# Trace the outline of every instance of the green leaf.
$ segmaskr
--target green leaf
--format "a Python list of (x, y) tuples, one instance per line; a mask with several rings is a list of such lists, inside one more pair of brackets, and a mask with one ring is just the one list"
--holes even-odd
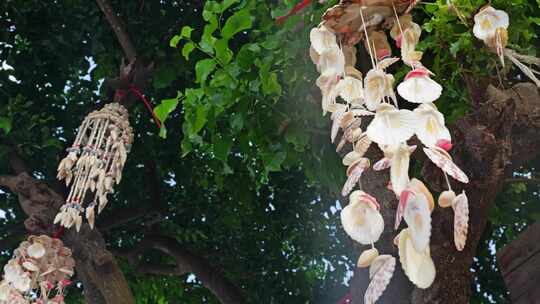
[(221, 63), (225, 64), (229, 63), (233, 56), (233, 52), (229, 49), (228, 44), (228, 40), (226, 39), (218, 39), (215, 44), (216, 56), (221, 62)]
[(224, 12), (226, 10), (232, 5), (240, 1), (236, 0), (225, 0), (221, 3), (220, 8), (220, 13)]
[(6, 135), (11, 131), (12, 127), (12, 122), (11, 118), (5, 117), (0, 117), (0, 129), (4, 130), (4, 132)]
[(251, 28), (252, 25), (251, 16), (249, 9), (242, 9), (231, 16), (227, 20), (222, 30), (221, 29), (221, 34), (225, 39), (229, 39), (233, 37), (237, 33), (247, 29)]
[(172, 37), (170, 41), (170, 47), (175, 48), (176, 48), (181, 39), (181, 36), (180, 35), (176, 35)]
[(171, 112), (175, 110), (179, 102), (179, 97), (180, 99), (182, 93), (178, 92), (178, 96), (174, 98), (167, 99), (163, 99), (160, 104), (156, 107), (155, 106), (154, 112), (156, 116), (162, 124), (165, 122)]
[(187, 60), (189, 60), (189, 56), (191, 52), (195, 49), (195, 44), (192, 42), (187, 42), (182, 49), (182, 53), (183, 57)]
[(191, 34), (193, 30), (191, 27), (186, 25), (187, 26), (183, 26), (181, 30), (181, 37), (190, 39), (191, 38)]
[(280, 171), (281, 169), (281, 165), (285, 159), (286, 157), (286, 153), (282, 151), (278, 152), (263, 152), (262, 155), (263, 164), (264, 164), (266, 171), (271, 172)]
[(233, 143), (231, 138), (220, 138), (213, 146), (214, 153), (216, 158), (224, 162), (227, 162), (228, 155)]
[(164, 138), (162, 139), (166, 139), (167, 135), (167, 130), (165, 125), (163, 124), (161, 124), (161, 127), (159, 133), (159, 137)]
[(282, 91), (281, 85), (279, 83), (277, 74), (274, 72), (270, 72), (267, 77), (264, 78), (262, 82), (262, 86), (263, 92), (265, 95), (274, 94), (280, 95)]
[(181, 147), (182, 155), (180, 156), (184, 157), (188, 155), (193, 149), (193, 147), (188, 137), (184, 137), (181, 143)]
[(207, 58), (209, 59), (204, 59), (197, 62), (195, 67), (196, 75), (196, 82), (199, 83), (204, 83), (215, 68), (216, 67), (216, 63), (214, 59)]

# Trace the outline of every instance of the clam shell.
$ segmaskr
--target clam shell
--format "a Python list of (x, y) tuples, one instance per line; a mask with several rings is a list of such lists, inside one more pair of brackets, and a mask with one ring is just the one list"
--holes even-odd
[(378, 257), (379, 255), (379, 251), (375, 248), (371, 248), (373, 249), (366, 250), (362, 252), (358, 259), (357, 263), (357, 267), (360, 268), (364, 268), (370, 266), (374, 259)]

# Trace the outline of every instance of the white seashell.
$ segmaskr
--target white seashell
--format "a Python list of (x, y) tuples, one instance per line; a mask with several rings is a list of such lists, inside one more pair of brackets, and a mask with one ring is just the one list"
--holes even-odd
[(334, 142), (337, 135), (338, 134), (341, 123), (341, 119), (342, 119), (344, 115), (346, 110), (346, 106), (339, 104), (334, 104), (337, 106), (336, 108), (332, 113), (331, 117), (332, 121), (331, 134), (331, 140), (332, 144)]
[(363, 173), (370, 165), (369, 159), (365, 158), (361, 158), (350, 165), (347, 170), (347, 175), (348, 177), (343, 187), (341, 192), (343, 196), (347, 196), (351, 192), (355, 185), (360, 179)]
[(438, 199), (438, 203), (440, 207), (445, 208), (451, 207), (453, 203), (456, 198), (456, 196), (455, 192), (451, 190), (448, 190), (441, 193)]
[(310, 31), (310, 38), (311, 46), (316, 52), (320, 54), (324, 51), (332, 47), (338, 47), (336, 40), (336, 35), (328, 29), (323, 25), (321, 26), (314, 28)]
[(469, 179), (465, 173), (458, 167), (453, 162), (449, 154), (444, 150), (438, 147), (429, 147), (423, 149), (425, 153), (432, 162), (446, 173), (455, 179), (463, 183), (468, 183)]
[(26, 262), (23, 262), (22, 266), (26, 269), (32, 272), (35, 272), (39, 271), (39, 267), (33, 263), (28, 261), (24, 261)]
[(392, 163), (391, 159), (387, 158), (388, 157), (383, 157), (383, 158), (376, 162), (373, 166), (373, 170), (377, 171), (381, 171), (390, 168)]
[(428, 147), (435, 147), (440, 140), (445, 140), (451, 143), (451, 136), (449, 131), (445, 124), (444, 116), (439, 112), (433, 103), (426, 103), (428, 104), (423, 104), (416, 108), (413, 112), (416, 116), (417, 122), (415, 132), (419, 140)]
[(342, 162), (344, 166), (348, 166), (350, 165), (359, 159), (363, 157), (356, 151), (352, 151), (345, 155), (342, 161)]
[(454, 240), (457, 251), (462, 251), (464, 248), (466, 243), (468, 231), (469, 211), (468, 203), (468, 199), (464, 191), (461, 194), (457, 196), (452, 205), (454, 212)]
[(40, 243), (36, 243), (38, 242), (34, 243), (27, 248), (27, 253), (29, 257), (36, 259), (38, 259), (44, 256), (46, 252), (45, 249), (45, 247)]
[(415, 116), (410, 110), (399, 110), (388, 104), (382, 104), (379, 108), (376, 113), (375, 117), (369, 125), (366, 131), (369, 138), (380, 145), (396, 145), (402, 142), (405, 142), (414, 134), (416, 121), (415, 120)]
[(410, 236), (409, 229), (407, 228), (402, 231), (398, 236), (398, 248), (400, 260), (404, 272), (415, 285), (421, 288), (427, 288), (433, 283), (436, 273), (435, 267), (429, 253), (429, 248), (423, 252), (420, 253), (416, 251)]
[(371, 248), (373, 249), (366, 250), (362, 252), (358, 259), (357, 263), (357, 267), (360, 268), (364, 268), (370, 266), (374, 259), (378, 257), (379, 255), (379, 251), (375, 248)]
[(364, 296), (364, 303), (368, 304), (372, 304), (376, 302), (382, 294), (387, 287), (390, 282), (392, 277), (395, 270), (396, 263), (396, 259), (389, 255), (381, 255), (374, 261), (372, 267), (377, 264), (377, 268), (373, 275), (370, 267), (370, 275), (371, 281), (368, 287)]
[(343, 53), (341, 49), (337, 46), (333, 46), (329, 48), (324, 50), (320, 54), (319, 65), (320, 63), (321, 74), (331, 73), (335, 75), (343, 75), (345, 71), (345, 58)]
[(346, 102), (351, 103), (355, 102), (357, 104), (362, 104), (357, 101), (363, 100), (364, 96), (363, 84), (361, 80), (350, 76), (346, 76), (337, 84), (337, 88), (340, 97), (344, 99)]
[(366, 105), (368, 109), (372, 111), (376, 109), (381, 103), (385, 97), (389, 97), (395, 100), (395, 95), (393, 91), (393, 75), (387, 74), (383, 71), (378, 69), (371, 69), (367, 74), (364, 80), (364, 100)]
[(366, 133), (362, 133), (362, 134), (357, 140), (354, 144), (354, 148), (353, 146), (354, 151), (358, 153), (361, 157), (363, 157), (371, 145), (372, 141), (369, 138)]
[(497, 10), (492, 7), (488, 5), (479, 11), (474, 17), (474, 23), (473, 32), (474, 36), (481, 40), (486, 40), (494, 36), (498, 28), (502, 28), (507, 29), (509, 25), (509, 16), (505, 11), (501, 10)]
[(353, 240), (366, 245), (376, 242), (380, 237), (384, 229), (384, 221), (379, 211), (370, 204), (361, 202), (351, 203), (344, 208), (341, 212), (341, 221), (345, 231)]
[(424, 195), (419, 194), (407, 203), (404, 214), (404, 218), (409, 228), (409, 232), (415, 248), (417, 252), (423, 252), (429, 245), (431, 233), (431, 217), (428, 202)]
[(392, 186), (393, 190), (398, 197), (401, 193), (407, 186), (410, 180), (408, 174), (411, 150), (409, 146), (404, 143), (400, 143), (396, 148), (391, 148), (392, 152), (391, 167), (390, 174)]
[(404, 81), (398, 85), (397, 90), (400, 96), (406, 100), (413, 103), (429, 103), (434, 101), (438, 99), (442, 92), (442, 86), (430, 78), (427, 72), (417, 72), (421, 69), (417, 69), (412, 71), (406, 76)]
[(85, 215), (92, 230), (94, 228), (95, 216), (95, 207), (93, 206), (91, 207), (87, 207), (85, 211)]
[(312, 45), (311, 47), (310, 45), (309, 54), (312, 61), (315, 65), (317, 69), (318, 72), (320, 72), (319, 65), (320, 56), (315, 50)]

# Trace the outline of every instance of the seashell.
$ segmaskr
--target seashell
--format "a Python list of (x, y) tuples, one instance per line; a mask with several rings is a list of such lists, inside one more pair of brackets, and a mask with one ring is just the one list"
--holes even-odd
[(469, 214), (468, 199), (464, 191), (461, 194), (457, 196), (452, 205), (452, 207), (454, 210), (454, 242), (457, 250), (462, 251), (465, 246), (467, 238), (468, 228)]
[(345, 58), (343, 53), (341, 49), (337, 45), (331, 47), (324, 50), (320, 53), (319, 63), (320, 69), (322, 74), (326, 74), (330, 73), (336, 75), (343, 75), (345, 71)]
[(316, 53), (320, 54), (324, 51), (332, 47), (337, 47), (336, 35), (323, 25), (313, 28), (310, 32), (310, 38), (311, 46)]
[(438, 199), (438, 203), (440, 207), (445, 208), (451, 207), (456, 197), (456, 196), (455, 192), (451, 190), (448, 190), (441, 193)]
[(370, 164), (369, 159), (365, 158), (360, 158), (351, 164), (347, 169), (347, 175), (348, 177), (343, 187), (342, 192), (342, 196), (347, 196), (354, 187), (355, 184), (360, 180), (361, 176), (366, 169), (369, 168)]
[(474, 23), (473, 32), (474, 36), (481, 40), (486, 40), (495, 35), (498, 28), (502, 28), (507, 29), (509, 25), (509, 16), (505, 11), (501, 10), (497, 10), (492, 7), (488, 5), (480, 10), (474, 17)]
[(438, 145), (438, 143), (451, 143), (451, 137), (448, 129), (445, 125), (445, 120), (443, 115), (437, 109), (433, 103), (425, 103), (427, 104), (422, 104), (413, 111), (417, 119), (417, 126), (415, 132), (419, 140), (428, 147), (433, 147)]
[(26, 262), (23, 262), (22, 266), (26, 269), (32, 272), (36, 272), (39, 271), (39, 267), (33, 263), (29, 261), (24, 261)]
[(362, 155), (355, 151), (352, 151), (345, 155), (342, 161), (343, 165), (348, 166), (349, 166), (360, 159), (361, 157), (362, 159)]
[(392, 154), (390, 174), (390, 178), (392, 185), (393, 190), (398, 197), (401, 193), (407, 186), (410, 181), (408, 174), (411, 150), (409, 146), (404, 143), (400, 143), (397, 147), (392, 149)]
[(388, 104), (383, 104), (378, 109), (374, 118), (367, 128), (366, 132), (370, 139), (380, 145), (388, 145), (392, 146), (406, 141), (414, 134), (416, 121), (415, 120), (415, 115), (410, 110), (399, 110)]
[(398, 236), (399, 240), (398, 247), (400, 262), (405, 273), (410, 280), (417, 286), (424, 289), (430, 287), (434, 280), (436, 275), (435, 267), (429, 253), (429, 248), (422, 252), (421, 253), (415, 250), (413, 243), (411, 239), (409, 229), (407, 228), (402, 231)]
[[(372, 304), (376, 302), (382, 294), (387, 287), (390, 282), (392, 277), (395, 270), (396, 263), (396, 259), (389, 255), (382, 255), (375, 259), (375, 260), (370, 268), (370, 277), (371, 281), (369, 285), (364, 296), (364, 303), (368, 304)], [(372, 275), (372, 267), (374, 271)]]
[(375, 248), (374, 248), (363, 251), (359, 257), (357, 263), (357, 267), (360, 268), (364, 268), (370, 266), (374, 259), (378, 257), (379, 255), (379, 251)]
[(38, 259), (44, 256), (46, 252), (44, 246), (40, 243), (36, 243), (38, 242), (34, 243), (27, 248), (27, 253), (29, 257), (36, 259)]
[[(333, 112), (331, 117), (332, 121), (331, 134), (331, 142), (333, 143), (339, 131), (340, 125), (341, 125), (341, 121), (344, 115), (346, 110), (346, 109), (345, 105), (341, 107), (337, 107)], [(338, 105), (340, 104), (335, 104)]]
[(398, 94), (406, 100), (413, 103), (430, 103), (438, 99), (442, 92), (442, 86), (430, 78), (428, 71), (422, 68), (418, 68), (409, 72), (402, 83), (399, 84), (397, 88)]
[(385, 97), (391, 97), (395, 102), (395, 95), (393, 91), (393, 75), (387, 74), (383, 71), (378, 69), (371, 69), (367, 74), (364, 80), (364, 97), (367, 108), (372, 111), (376, 109), (381, 103)]
[(364, 96), (363, 83), (362, 81), (356, 78), (349, 76), (345, 76), (342, 80), (338, 82), (336, 90), (339, 92), (339, 96), (345, 100), (346, 102), (351, 103), (355, 102), (358, 104), (362, 104), (357, 101), (363, 100)]
[(371, 145), (372, 141), (369, 138), (366, 133), (362, 133), (362, 134), (356, 141), (353, 148), (355, 152), (356, 152), (363, 157)]
[(423, 149), (425, 153), (432, 162), (446, 173), (455, 179), (463, 183), (468, 183), (469, 180), (466, 174), (458, 167), (453, 163), (452, 159), (448, 153), (444, 150), (438, 147), (429, 147)]
[(340, 215), (342, 224), (346, 233), (355, 241), (365, 245), (372, 244), (378, 240), (384, 229), (384, 221), (380, 212), (369, 203), (365, 203), (366, 201), (361, 200), (357, 201), (353, 201), (342, 210)]

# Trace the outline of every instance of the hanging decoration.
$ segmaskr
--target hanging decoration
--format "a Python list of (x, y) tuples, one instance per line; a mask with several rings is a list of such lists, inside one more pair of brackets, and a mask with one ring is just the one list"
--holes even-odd
[(484, 42), (488, 48), (497, 54), (504, 68), (505, 65), (505, 56), (509, 59), (528, 77), (540, 88), (540, 81), (536, 75), (540, 75), (540, 71), (526, 65), (533, 65), (540, 69), (540, 58), (536, 58), (532, 56), (522, 55), (511, 49), (507, 48), (508, 40), (508, 34), (507, 30), (510, 20), (508, 15), (505, 11), (496, 9), (489, 5), (485, 5), (474, 17), (474, 25), (473, 32), (476, 37)]
[(95, 219), (96, 207), (98, 215), (108, 203), (107, 195), (114, 192), (114, 185), (121, 181), (123, 168), (133, 141), (133, 131), (129, 124), (128, 111), (118, 103), (111, 103), (104, 106), (101, 110), (90, 113), (84, 120), (78, 131), (75, 141), (71, 147), (67, 149), (68, 155), (59, 163), (57, 179), (65, 181), (66, 185), (71, 185), (69, 195), (66, 201), (55, 218), (54, 222), (69, 229), (73, 224), (79, 232), (82, 223), (82, 214), (84, 214), (92, 229)]
[[(468, 202), (464, 192), (457, 197), (452, 190), (448, 176), (462, 183), (469, 183), (468, 177), (453, 161), (449, 152), (452, 147), (452, 140), (443, 115), (434, 103), (442, 95), (443, 87), (433, 79), (434, 74), (421, 63), (423, 53), (416, 50), (422, 30), (409, 13), (417, 1), (411, 0), (383, 0), (343, 1), (324, 12), (322, 22), (310, 32), (310, 56), (320, 74), (316, 82), (322, 93), (322, 107), (323, 115), (330, 112), (332, 121), (331, 140), (335, 143), (341, 130), (341, 137), (337, 142), (337, 152), (349, 146), (353, 150), (344, 156), (343, 163), (346, 167), (347, 180), (342, 190), (343, 197), (349, 195), (349, 204), (341, 211), (341, 220), (346, 233), (355, 241), (372, 247), (360, 255), (357, 267), (370, 267), (370, 284), (365, 294), (365, 303), (374, 303), (382, 294), (392, 277), (396, 263), (394, 256), (380, 255), (375, 246), (384, 228), (384, 221), (379, 211), (380, 206), (375, 197), (362, 191), (361, 177), (365, 171), (390, 169), (389, 189), (394, 192), (399, 201), (395, 223), (396, 230), (404, 218), (407, 227), (400, 232), (395, 240), (402, 268), (411, 281), (420, 288), (429, 288), (435, 279), (436, 269), (430, 254), (431, 214), (435, 206), (435, 201), (427, 186), (420, 180), (409, 177), (409, 164), (411, 156), (416, 150), (423, 151), (434, 164), (442, 170), (447, 182), (448, 190), (443, 192), (439, 198), (440, 207), (453, 207), (455, 214), (455, 242), (457, 250), (464, 250), (468, 226)], [(405, 101), (418, 105), (413, 111), (399, 107), (395, 88), (395, 79), (386, 69), (400, 60), (411, 69), (402, 82), (397, 85), (397, 92)], [(356, 68), (356, 47), (360, 43), (369, 55), (371, 68), (365, 76)], [(384, 158), (371, 165), (371, 160), (364, 155), (373, 143), (384, 153)], [(392, 56), (388, 35), (400, 50), (400, 58)], [(414, 135), (423, 146), (421, 150), (407, 143)], [(364, 129), (364, 119), (370, 121)]]
[(66, 287), (71, 284), (70, 279), (74, 272), (75, 263), (71, 255), (71, 250), (63, 246), (62, 241), (58, 239), (49, 237), (45, 235), (39, 236), (30, 236), (27, 241), (22, 242), (14, 252), (13, 256), (9, 262), (4, 266), (3, 277), (0, 283), (0, 304), (64, 304), (64, 292)]

